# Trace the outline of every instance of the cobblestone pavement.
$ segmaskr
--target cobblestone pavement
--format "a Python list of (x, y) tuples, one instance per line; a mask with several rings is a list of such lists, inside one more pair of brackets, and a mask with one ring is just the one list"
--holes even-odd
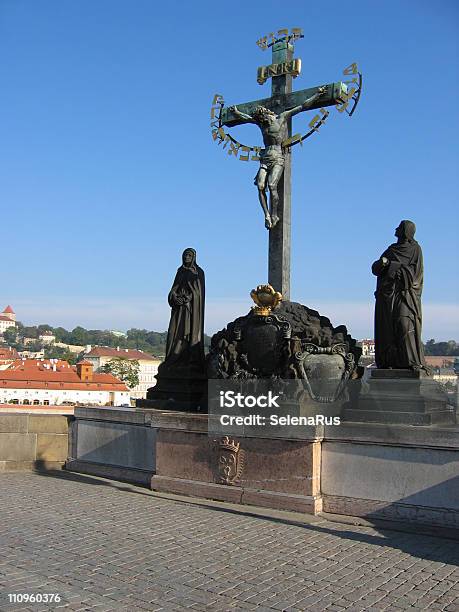
[[(157, 495), (145, 489), (105, 480), (62, 473), (51, 475), (13, 473), (0, 475), (0, 610), (176, 610), (331, 610), (397, 610), (402, 609), (459, 611), (459, 541), (337, 523), (313, 516), (300, 525), (284, 520), (251, 515), (214, 504)], [(62, 602), (51, 604), (9, 604), (8, 593), (59, 593)]]

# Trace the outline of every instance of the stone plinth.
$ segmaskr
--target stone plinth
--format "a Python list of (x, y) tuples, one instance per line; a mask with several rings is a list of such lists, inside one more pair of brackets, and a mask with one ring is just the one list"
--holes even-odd
[(199, 368), (182, 366), (168, 366), (165, 361), (158, 369), (157, 382), (155, 386), (148, 389), (146, 399), (140, 399), (136, 401), (136, 407), (164, 410), (192, 412), (206, 412), (206, 399), (207, 377), (203, 371)]
[(71, 441), (66, 469), (89, 474), (144, 484), (149, 483), (155, 468), (155, 444), (156, 432), (150, 425), (150, 419), (143, 411), (131, 409), (113, 408), (88, 408), (75, 408), (75, 420), (72, 424), (71, 433)]
[(152, 490), (183, 494), (225, 501), (313, 513), (321, 511), (320, 480), (320, 432), (311, 426), (305, 440), (294, 440), (243, 437), (230, 439), (239, 445), (237, 460), (241, 473), (230, 485), (222, 482), (219, 468), (222, 435), (208, 435), (207, 418), (200, 415), (165, 414), (158, 411), (150, 411), (152, 427), (157, 427), (156, 454), (156, 472), (151, 481)]
[(415, 427), (387, 424), (345, 423), (338, 427), (325, 427), (325, 436), (322, 446), (322, 467), (321, 482), (324, 511), (337, 514), (428, 524), (459, 529), (459, 427)]
[[(304, 439), (266, 437), (256, 437), (247, 431), (244, 436), (215, 434), (215, 423), (209, 415), (156, 410), (77, 408), (73, 425), (67, 469), (142, 484), (159, 491), (236, 503), (315, 514), (322, 510), (333, 513), (427, 524), (459, 529), (459, 426), (412, 427), (407, 425), (364, 423), (349, 423), (302, 428)], [(2, 425), (4, 433), (25, 434), (29, 431), (25, 423), (10, 419)], [(225, 478), (224, 467), (229, 471)], [(22, 452), (29, 452), (25, 445)]]
[(447, 397), (438, 383), (425, 373), (399, 369), (373, 369), (367, 384), (362, 384), (362, 391), (355, 404), (345, 409), (343, 413), (343, 421), (423, 425), (455, 424), (455, 412), (453, 407), (447, 405)]

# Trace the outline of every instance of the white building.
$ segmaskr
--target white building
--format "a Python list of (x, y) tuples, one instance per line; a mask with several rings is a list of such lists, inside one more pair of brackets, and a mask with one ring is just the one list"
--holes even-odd
[(109, 347), (93, 347), (88, 346), (83, 358), (92, 363), (95, 371), (100, 371), (100, 368), (113, 359), (118, 359), (137, 360), (140, 366), (139, 377), (139, 384), (130, 390), (130, 394), (132, 398), (146, 398), (147, 390), (156, 384), (156, 377), (161, 360), (158, 358), (140, 350), (115, 348)]
[(371, 339), (364, 339), (360, 341), (360, 342), (362, 350), (362, 356), (365, 357), (375, 357), (375, 341)]
[(39, 341), (40, 341), (42, 345), (49, 345), (55, 343), (56, 338), (54, 334), (50, 331), (46, 331), (39, 335)]
[(0, 371), (0, 404), (41, 405), (70, 405), (119, 406), (129, 404), (129, 392), (125, 384), (111, 374), (93, 373), (93, 364), (83, 361), (72, 367), (68, 362), (55, 359), (46, 360), (26, 359), (17, 359), (8, 369)]
[(0, 336), (10, 327), (16, 327), (16, 315), (9, 304), (0, 315)]

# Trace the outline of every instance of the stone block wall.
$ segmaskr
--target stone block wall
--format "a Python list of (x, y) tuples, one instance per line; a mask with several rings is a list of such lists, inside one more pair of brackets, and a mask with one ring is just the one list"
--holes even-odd
[(30, 470), (41, 469), (60, 469), (66, 461), (68, 454), (68, 438), (69, 422), (73, 417), (61, 415), (57, 415), (22, 413), (0, 413), (0, 471)]

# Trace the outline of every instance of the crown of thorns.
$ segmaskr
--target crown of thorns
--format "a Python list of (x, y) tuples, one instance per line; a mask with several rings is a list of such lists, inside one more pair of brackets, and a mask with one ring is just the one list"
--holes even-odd
[(274, 115), (275, 113), (267, 108), (263, 106), (258, 106), (255, 108), (254, 115), (266, 114), (270, 114)]

